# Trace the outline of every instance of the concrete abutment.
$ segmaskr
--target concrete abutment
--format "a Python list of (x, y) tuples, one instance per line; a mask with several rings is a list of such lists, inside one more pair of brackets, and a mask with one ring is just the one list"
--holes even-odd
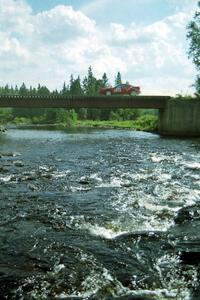
[(176, 136), (200, 137), (200, 99), (198, 98), (190, 99), (186, 100), (180, 99), (175, 99), (171, 98), (166, 104), (165, 108), (159, 110), (159, 132), (161, 135)]

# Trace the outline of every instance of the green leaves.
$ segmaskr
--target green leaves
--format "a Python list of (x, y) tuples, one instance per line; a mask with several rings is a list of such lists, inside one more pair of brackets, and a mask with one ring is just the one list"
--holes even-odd
[[(188, 24), (187, 29), (188, 30), (187, 34), (187, 38), (189, 41), (189, 50), (188, 52), (189, 56), (193, 61), (197, 69), (198, 73), (197, 78), (195, 84), (196, 90), (199, 94), (200, 90), (200, 11), (196, 11), (195, 15), (192, 21)], [(200, 2), (199, 0), (198, 5), (200, 8)]]

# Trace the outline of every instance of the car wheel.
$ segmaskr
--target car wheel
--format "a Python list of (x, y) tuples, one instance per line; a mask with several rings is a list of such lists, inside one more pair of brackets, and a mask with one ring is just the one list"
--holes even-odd
[(111, 91), (107, 91), (106, 94), (108, 96), (112, 95)]

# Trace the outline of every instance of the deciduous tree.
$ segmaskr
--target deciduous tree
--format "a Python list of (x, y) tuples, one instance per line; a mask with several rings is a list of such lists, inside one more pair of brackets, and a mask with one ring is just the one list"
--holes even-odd
[[(197, 73), (197, 78), (195, 84), (196, 90), (200, 95), (200, 11), (198, 10), (197, 12), (196, 10), (193, 20), (188, 24), (187, 31), (188, 29), (187, 36), (187, 37), (190, 43), (189, 50), (189, 57), (192, 58), (193, 61), (197, 69), (198, 75)], [(200, 1), (198, 1), (198, 8), (200, 9)]]

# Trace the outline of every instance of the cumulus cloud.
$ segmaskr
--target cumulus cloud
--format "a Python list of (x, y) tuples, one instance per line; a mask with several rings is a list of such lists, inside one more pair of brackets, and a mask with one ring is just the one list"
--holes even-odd
[(73, 38), (79, 36), (87, 36), (95, 33), (95, 22), (87, 17), (80, 11), (76, 11), (70, 6), (60, 5), (51, 10), (40, 13), (35, 17), (34, 23), (37, 30), (37, 34), (39, 35), (40, 39), (47, 43), (62, 43), (62, 42)]
[[(143, 92), (168, 93), (175, 93), (187, 91), (189, 86), (194, 80), (194, 68), (187, 58), (185, 36), (185, 28), (187, 23), (192, 17), (193, 12), (178, 11), (172, 15), (150, 24), (141, 24), (133, 23), (129, 24), (115, 23), (110, 23), (105, 30), (102, 25), (97, 23), (82, 12), (70, 6), (61, 5), (34, 15), (31, 8), (24, 0), (0, 0), (0, 59), (1, 63), (0, 74), (0, 85), (7, 84), (19, 84), (23, 82), (34, 85), (38, 83), (45, 84), (51, 88), (60, 88), (64, 80), (68, 80), (71, 73), (82, 76), (86, 74), (88, 67), (92, 65), (95, 76), (101, 76), (105, 71), (112, 81), (119, 70), (122, 74), (123, 79), (141, 85)], [(104, 1), (95, 0), (84, 9), (90, 11), (99, 6), (105, 5)]]

